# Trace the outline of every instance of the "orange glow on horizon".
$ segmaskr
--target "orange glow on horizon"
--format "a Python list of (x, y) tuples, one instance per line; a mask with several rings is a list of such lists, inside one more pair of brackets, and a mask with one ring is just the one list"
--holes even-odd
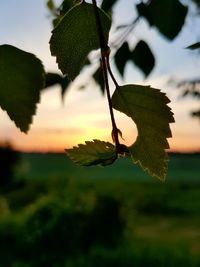
[[(66, 105), (68, 109), (63, 111), (60, 107), (60, 103), (54, 103), (55, 96), (52, 93), (52, 110), (39, 108), (38, 113), (30, 130), (27, 135), (21, 133), (4, 113), (2, 117), (5, 122), (7, 118), (7, 126), (0, 133), (0, 140), (10, 141), (13, 146), (18, 150), (28, 152), (64, 152), (65, 148), (70, 148), (79, 144), (96, 139), (112, 142), (111, 133), (111, 124), (107, 109), (103, 99), (92, 102), (92, 107), (88, 109), (88, 104), (83, 107), (81, 102), (78, 110), (77, 106), (80, 100), (74, 101), (72, 105)], [(176, 122), (171, 124), (170, 127), (172, 131), (173, 137), (168, 139), (170, 146), (170, 151), (181, 152), (195, 152), (200, 151), (200, 141), (199, 137), (200, 129), (197, 121), (186, 116), (182, 111), (182, 105), (177, 106), (175, 102), (173, 110)], [(130, 147), (135, 141), (137, 136), (137, 129), (131, 118), (130, 118), (123, 114), (115, 111), (115, 116), (118, 128), (122, 131), (124, 140), (120, 141)]]
[[(77, 145), (81, 143), (83, 144), (87, 141), (92, 141), (90, 140), (97, 139), (112, 142), (112, 139), (110, 135), (110, 131), (106, 129), (102, 129), (88, 128), (87, 131), (85, 129), (84, 135), (82, 130), (80, 130), (80, 134), (76, 133), (77, 134), (68, 134), (64, 133), (54, 134), (42, 134), (35, 136), (32, 134), (28, 135), (16, 140), (12, 143), (15, 149), (26, 152), (64, 152), (65, 148), (70, 148)], [(200, 144), (197, 144), (197, 139), (187, 138), (187, 136), (180, 136), (180, 135), (176, 138), (175, 134), (174, 137), (168, 139), (170, 146), (169, 152), (180, 152), (185, 153), (200, 152)], [(136, 137), (136, 133), (132, 133), (131, 135), (129, 130), (127, 135), (122, 134), (124, 138), (125, 136), (125, 140), (121, 140), (121, 142), (129, 146), (134, 143)]]

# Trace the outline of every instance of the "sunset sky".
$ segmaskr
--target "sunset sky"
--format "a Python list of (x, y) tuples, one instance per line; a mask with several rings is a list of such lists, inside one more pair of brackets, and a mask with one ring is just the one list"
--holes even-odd
[[(66, 95), (64, 104), (62, 104), (60, 96), (60, 88), (56, 86), (42, 93), (40, 104), (38, 104), (37, 113), (34, 117), (33, 123), (27, 135), (20, 132), (9, 118), (6, 112), (0, 110), (0, 141), (10, 141), (17, 149), (29, 151), (62, 151), (66, 148), (88, 140), (97, 139), (111, 141), (111, 127), (106, 98), (102, 96), (100, 91), (92, 81), (86, 90), (77, 90), (77, 83), (72, 86)], [(134, 47), (138, 39), (142, 39), (148, 42), (156, 57), (156, 67), (150, 75), (145, 81), (142, 74), (135, 66), (127, 64), (126, 69), (126, 76), (123, 82), (115, 69), (114, 70), (116, 77), (120, 84), (135, 83), (150, 85), (155, 88), (159, 88), (166, 92), (171, 101), (170, 105), (175, 115), (176, 123), (171, 125), (173, 138), (168, 139), (170, 146), (173, 151), (200, 151), (200, 122), (196, 119), (191, 119), (188, 112), (199, 107), (199, 102), (192, 99), (179, 99), (180, 92), (167, 82), (170, 78), (183, 79), (192, 78), (200, 76), (200, 55), (183, 48), (197, 41), (200, 36), (199, 31), (200, 25), (200, 21), (196, 19), (193, 23), (190, 17), (187, 18), (187, 25), (179, 35), (173, 42), (169, 42), (160, 36), (155, 29), (150, 29), (144, 21), (139, 22), (130, 39), (130, 44)], [(45, 5), (47, 1), (43, 0), (26, 1), (28, 0), (7, 0), (0, 2), (0, 15), (1, 35), (0, 44), (10, 44), (29, 52), (33, 53), (43, 61), (46, 71), (58, 72), (57, 65), (54, 57), (51, 57), (48, 44), (51, 34), (51, 20)], [(136, 16), (133, 5), (133, 1), (127, 0), (123, 0), (116, 6), (113, 19), (117, 24), (130, 22)], [(132, 144), (137, 136), (137, 131), (133, 121), (116, 111), (116, 118), (118, 126), (122, 131), (126, 144)], [(86, 79), (86, 75), (83, 74), (79, 80)], [(111, 89), (113, 92), (114, 88), (111, 82)]]

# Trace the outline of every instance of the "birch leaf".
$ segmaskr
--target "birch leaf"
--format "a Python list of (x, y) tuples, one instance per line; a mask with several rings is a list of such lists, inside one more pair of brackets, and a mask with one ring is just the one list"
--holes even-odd
[(40, 99), (40, 90), (44, 87), (45, 77), (44, 69), (42, 64), (40, 60), (36, 58), (33, 54), (26, 52), (15, 47), (10, 45), (1, 45), (0, 48), (0, 104), (1, 108), (7, 112), (11, 120), (13, 120), (18, 128), (22, 131), (26, 133), (28, 130), (32, 122), (32, 118), (36, 111), (36, 105)]
[[(91, 51), (99, 48), (99, 40), (94, 12), (94, 8), (93, 5), (85, 2), (80, 3), (68, 11), (58, 24), (54, 30), (52, 31), (52, 35), (50, 41), (50, 48), (52, 56), (56, 56), (56, 59), (59, 67), (63, 74), (67, 74), (68, 78), (72, 80), (76, 78), (83, 66), (86, 61), (88, 55)], [(104, 30), (104, 36), (107, 43), (108, 40), (109, 31), (111, 26), (111, 22), (109, 18), (103, 10), (99, 9), (99, 12), (103, 30)]]
[(137, 126), (138, 134), (136, 141), (129, 149), (131, 155), (134, 162), (138, 164), (152, 176), (156, 176), (162, 180), (164, 180), (166, 175), (168, 158), (165, 149), (169, 148), (167, 138), (172, 136), (169, 123), (174, 122), (173, 114), (167, 105), (170, 101), (164, 93), (160, 92), (160, 90), (149, 87), (151, 86), (131, 85), (117, 87), (112, 97), (112, 103), (114, 108), (132, 118), (136, 125)]
[(92, 141), (86, 141), (85, 144), (80, 144), (76, 147), (74, 147), (71, 149), (67, 149), (65, 150), (67, 154), (71, 160), (80, 165), (85, 166), (99, 165), (106, 166), (112, 164), (116, 159), (117, 158), (115, 146), (108, 142), (98, 140), (94, 140)]

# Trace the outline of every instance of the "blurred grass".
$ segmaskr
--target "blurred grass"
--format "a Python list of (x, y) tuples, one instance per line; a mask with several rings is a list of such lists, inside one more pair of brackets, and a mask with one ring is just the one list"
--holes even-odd
[[(21, 164), (17, 169), (16, 181), (20, 182), (17, 187), (13, 186), (10, 190), (1, 193), (0, 198), (0, 266), (12, 267), (45, 266), (49, 267), (64, 266), (68, 267), (113, 266), (127, 267), (144, 266), (200, 266), (200, 164), (200, 155), (171, 155), (170, 160), (168, 177), (165, 183), (160, 181), (145, 174), (128, 160), (123, 159), (113, 166), (106, 168), (95, 167), (91, 168), (83, 168), (75, 166), (62, 154), (23, 154)], [(109, 228), (110, 223), (113, 227)]]
[[(19, 175), (23, 175), (29, 178), (47, 178), (56, 176), (73, 177), (77, 177), (81, 175), (82, 178), (127, 179), (143, 181), (152, 181), (151, 177), (143, 172), (137, 165), (133, 164), (131, 158), (122, 158), (116, 162), (112, 165), (105, 167), (94, 166), (89, 168), (76, 166), (71, 160), (69, 160), (65, 154), (56, 154), (51, 153), (43, 154), (36, 154), (38, 153), (28, 154), (25, 153), (21, 155), (22, 157), (22, 162), (20, 166), (18, 171)], [(199, 181), (199, 177), (200, 167), (199, 163), (200, 161), (200, 154), (169, 154), (169, 167), (167, 177), (167, 182), (174, 181), (187, 181), (191, 180), (191, 182)], [(157, 179), (153, 178), (154, 182)]]

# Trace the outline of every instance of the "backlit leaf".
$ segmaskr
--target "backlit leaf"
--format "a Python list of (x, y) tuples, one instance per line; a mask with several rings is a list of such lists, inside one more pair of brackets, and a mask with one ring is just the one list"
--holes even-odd
[(71, 149), (67, 149), (65, 150), (68, 156), (76, 163), (83, 166), (100, 165), (104, 166), (112, 164), (116, 159), (117, 158), (115, 146), (108, 142), (106, 142), (98, 140), (94, 140), (92, 141), (86, 141), (85, 144), (80, 144), (76, 147), (74, 147)]
[(44, 85), (44, 71), (43, 66), (40, 60), (36, 58), (33, 54), (28, 53), (10, 45), (1, 45), (0, 48), (0, 105), (3, 110), (6, 110), (10, 118), (15, 122), (16, 126), (20, 128), (20, 131), (27, 132), (32, 121), (32, 117), (36, 111), (36, 105), (39, 101), (40, 91)]
[(53, 21), (53, 26), (56, 27), (63, 17), (76, 3), (76, 1), (74, 0), (64, 0), (58, 9), (56, 13), (58, 13), (53, 15), (55, 15), (55, 19)]
[(114, 108), (124, 113), (131, 118), (136, 123), (138, 134), (136, 141), (129, 149), (134, 162), (138, 164), (151, 175), (156, 176), (163, 180), (165, 179), (167, 167), (167, 155), (165, 151), (169, 146), (166, 138), (171, 137), (171, 131), (168, 123), (174, 122), (173, 114), (167, 104), (170, 102), (166, 95), (159, 90), (149, 87), (151, 86), (131, 85), (117, 87), (112, 97), (112, 103)]
[(76, 4), (75, 2), (77, 1), (71, 0), (64, 0), (62, 3), (60, 10), (60, 15), (63, 16)]
[(137, 7), (139, 15), (145, 17), (151, 26), (153, 26), (157, 27), (162, 34), (171, 40), (175, 38), (179, 33), (181, 31), (182, 27), (184, 24), (188, 9), (187, 7), (182, 4), (179, 0), (163, 0), (161, 1), (157, 0), (154, 0), (150, 1), (146, 2), (148, 3), (143, 3), (143, 2), (137, 5)]
[(131, 59), (131, 55), (127, 41), (126, 43), (125, 41), (122, 45), (117, 51), (114, 58), (115, 59), (115, 63), (117, 67), (117, 68), (122, 76), (123, 78), (124, 72), (124, 71), (127, 61)]
[(148, 76), (154, 67), (155, 63), (155, 59), (153, 54), (150, 49), (147, 43), (142, 40), (140, 40), (134, 49), (131, 54), (131, 58), (132, 60), (135, 64), (137, 66), (142, 70), (146, 77), (147, 76)]
[[(94, 9), (93, 5), (83, 2), (77, 5), (68, 11), (53, 31), (52, 36), (50, 40), (50, 46), (51, 54), (56, 57), (58, 65), (62, 72), (62, 73), (67, 75), (69, 79), (75, 79), (79, 73), (85, 62), (89, 53), (93, 50), (99, 48), (99, 38), (98, 38), (96, 22), (94, 14)], [(107, 42), (108, 38), (111, 22), (107, 15), (99, 8), (100, 20), (101, 18), (102, 27), (104, 30), (104, 35)]]

